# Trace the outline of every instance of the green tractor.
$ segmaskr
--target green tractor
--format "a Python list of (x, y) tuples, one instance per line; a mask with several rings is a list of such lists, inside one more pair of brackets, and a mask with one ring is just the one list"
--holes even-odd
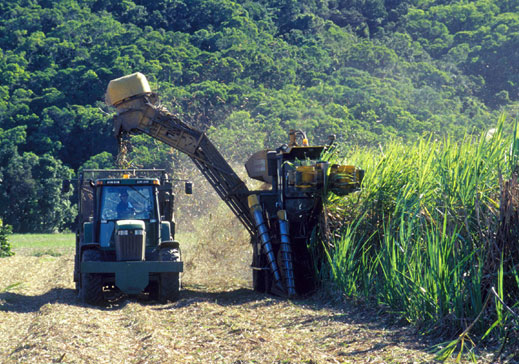
[[(85, 170), (80, 174), (78, 186), (79, 211), (74, 273), (74, 279), (80, 299), (85, 303), (100, 304), (104, 302), (106, 292), (116, 290), (131, 295), (147, 292), (151, 298), (164, 302), (178, 300), (180, 285), (180, 274), (183, 270), (179, 241), (174, 240), (175, 232), (173, 184), (164, 170)], [(186, 193), (190, 194), (193, 186), (186, 181)]]

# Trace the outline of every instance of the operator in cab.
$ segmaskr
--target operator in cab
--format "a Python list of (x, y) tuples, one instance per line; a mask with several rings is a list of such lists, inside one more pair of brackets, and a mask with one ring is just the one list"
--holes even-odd
[(120, 201), (117, 206), (117, 211), (118, 219), (127, 219), (133, 217), (135, 214), (135, 209), (131, 203), (128, 199), (128, 192), (124, 189), (120, 194)]

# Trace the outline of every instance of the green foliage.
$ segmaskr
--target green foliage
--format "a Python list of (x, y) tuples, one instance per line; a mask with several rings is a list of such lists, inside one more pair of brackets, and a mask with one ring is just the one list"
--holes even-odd
[[(495, 0), (428, 2), (365, 0), (345, 1), (198, 0), (194, 1), (94, 1), (74, 0), (63, 2), (7, 0), (0, 5), (0, 128), (6, 132), (27, 133), (14, 152), (6, 146), (0, 168), (7, 169), (8, 153), (18, 154), (15, 164), (31, 169), (37, 159), (49, 156), (75, 171), (82, 166), (109, 167), (117, 151), (109, 114), (103, 113), (103, 95), (110, 79), (137, 71), (145, 73), (166, 106), (215, 138), (225, 155), (243, 160), (245, 155), (264, 147), (273, 148), (284, 142), (288, 128), (305, 129), (313, 142), (318, 143), (335, 133), (346, 144), (372, 145), (392, 140), (413, 141), (428, 131), (441, 138), (448, 133), (455, 138), (483, 129), (494, 120), (500, 108), (518, 100), (516, 53), (514, 53), (518, 20), (512, 3)], [(177, 158), (173, 152), (143, 137), (137, 137), (128, 157), (134, 166), (163, 167), (173, 172)], [(226, 142), (233, 139), (245, 141), (240, 145)]]
[(19, 153), (18, 149), (26, 140), (25, 127), (20, 126), (6, 131), (0, 129), (0, 158), (3, 162), (0, 166), (0, 174), (2, 181), (0, 188), (0, 214), (5, 222), (12, 226), (15, 232), (51, 232), (62, 229), (74, 219), (75, 211), (70, 202), (72, 191), (66, 192), (62, 191), (63, 180), (72, 178), (73, 171), (51, 155), (47, 154), (39, 156), (31, 152)]
[(433, 2), (409, 10), (404, 21), (405, 29), (416, 40), (434, 57), (459, 68), (466, 74), (473, 76), (483, 87), (472, 87), (474, 93), (483, 99), (489, 106), (494, 107), (507, 104), (511, 100), (517, 100), (519, 96), (517, 77), (519, 65), (516, 52), (505, 51), (517, 48), (517, 36), (519, 27), (519, 14), (510, 10), (511, 5), (505, 2), (486, 0), (479, 0), (470, 2), (458, 1), (437, 4)]
[(81, 167), (81, 169), (112, 169), (116, 168), (113, 155), (107, 152), (103, 152), (93, 156), (86, 161)]
[(14, 252), (11, 251), (11, 246), (10, 242), (8, 238), (8, 235), (12, 233), (12, 227), (3, 223), (2, 219), (0, 219), (0, 257), (5, 257), (14, 255)]
[(143, 135), (136, 140), (138, 143), (129, 154), (132, 165), (139, 168), (161, 168), (165, 169), (171, 173), (173, 173), (175, 167), (173, 163), (174, 155), (178, 153), (172, 148), (154, 139)]

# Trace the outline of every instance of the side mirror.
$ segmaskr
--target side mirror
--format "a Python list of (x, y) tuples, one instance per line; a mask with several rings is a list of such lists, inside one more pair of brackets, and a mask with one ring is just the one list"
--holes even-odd
[(193, 185), (192, 182), (185, 182), (185, 194), (190, 194), (188, 195), (192, 194), (192, 189)]

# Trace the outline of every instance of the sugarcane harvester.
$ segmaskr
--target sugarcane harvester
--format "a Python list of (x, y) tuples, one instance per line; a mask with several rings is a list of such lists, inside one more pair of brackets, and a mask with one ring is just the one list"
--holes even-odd
[(359, 190), (364, 171), (351, 166), (333, 165), (319, 159), (327, 146), (310, 146), (303, 131), (290, 131), (290, 142), (274, 150), (263, 150), (252, 155), (245, 165), (249, 177), (267, 183), (271, 189), (256, 191), (250, 191), (211, 142), (205, 133), (191, 126), (159, 104), (158, 95), (152, 92), (145, 76), (139, 72), (113, 80), (109, 83), (106, 95), (106, 103), (116, 108), (117, 113), (113, 120), (115, 136), (120, 140), (127, 135), (144, 133), (188, 155), (217, 193), (230, 208), (250, 234), (253, 251), (252, 265), (253, 285), (256, 291), (272, 293), (290, 297), (312, 291), (316, 285), (314, 267), (308, 247), (309, 240), (322, 210), (322, 191), (331, 191), (340, 196)]

